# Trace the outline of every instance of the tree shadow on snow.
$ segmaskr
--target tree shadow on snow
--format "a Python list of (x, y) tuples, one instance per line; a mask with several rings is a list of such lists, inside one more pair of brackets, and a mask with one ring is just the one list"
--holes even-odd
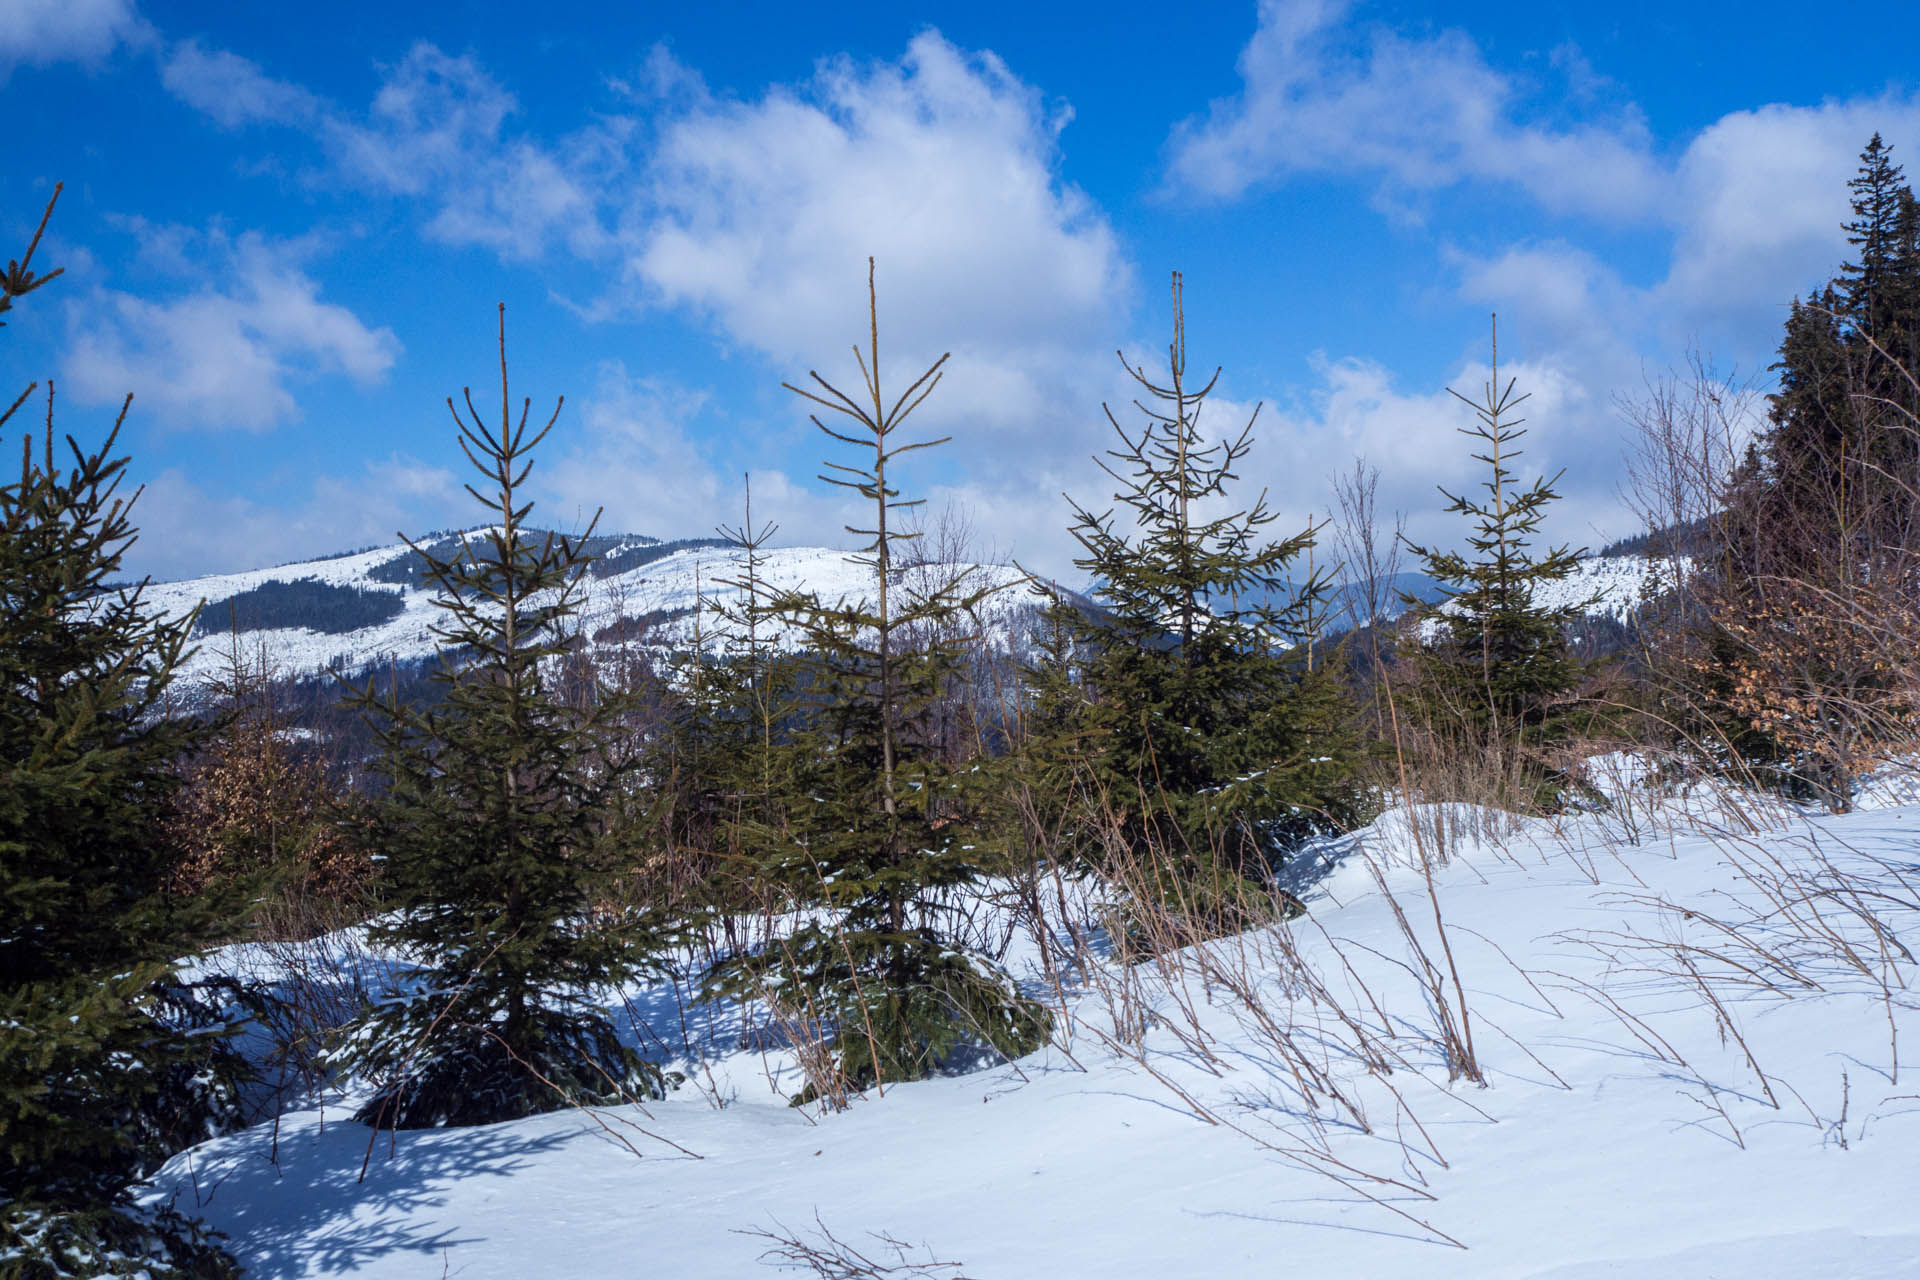
[(240, 1259), (250, 1280), (349, 1273), (395, 1253), (436, 1257), (444, 1250), (489, 1243), (488, 1222), (472, 1219), (444, 1221), (435, 1218), (454, 1182), (512, 1178), (577, 1135), (567, 1131), (528, 1134), (517, 1124), (467, 1129), (417, 1130), (394, 1135), (352, 1123), (329, 1123), (323, 1132), (281, 1136), (277, 1165), (270, 1159), (271, 1141), (260, 1129), (201, 1149), (200, 1168), (190, 1171), (184, 1157), (175, 1159), (155, 1182), (155, 1190), (183, 1212), (200, 1215), (227, 1237), (227, 1247)]

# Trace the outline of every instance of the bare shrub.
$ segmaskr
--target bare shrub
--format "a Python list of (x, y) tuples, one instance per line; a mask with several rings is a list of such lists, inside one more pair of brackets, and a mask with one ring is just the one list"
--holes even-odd
[(186, 782), (175, 796), (166, 826), (179, 858), (174, 870), (175, 888), (191, 894), (219, 882), (247, 884), (257, 904), (252, 923), (255, 936), (271, 939), (309, 938), (363, 920), (370, 906), (375, 864), (357, 830), (358, 800), (330, 775), (320, 759), (278, 710), (276, 673), (263, 646), (249, 655), (236, 632), (230, 636), (227, 668), (211, 681), (212, 700), (225, 719), (223, 729), (202, 754), (182, 764)]

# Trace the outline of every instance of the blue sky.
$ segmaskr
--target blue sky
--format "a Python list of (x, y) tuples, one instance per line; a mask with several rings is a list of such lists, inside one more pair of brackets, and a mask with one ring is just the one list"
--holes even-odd
[(742, 472), (787, 541), (843, 541), (841, 499), (814, 480), (823, 444), (781, 382), (815, 369), (850, 384), (869, 253), (877, 257), (886, 373), (907, 376), (946, 349), (955, 354), (923, 425), (956, 441), (907, 473), (908, 488), (969, 514), (981, 548), (1070, 575), (1065, 492), (1098, 504), (1105, 399), (1124, 412), (1129, 390), (1113, 352), (1164, 353), (1169, 269), (1185, 272), (1191, 361), (1225, 366), (1215, 427), (1264, 405), (1246, 477), (1295, 523), (1328, 508), (1328, 476), (1364, 454), (1420, 539), (1453, 537), (1432, 486), (1474, 481), (1446, 385), (1473, 391), (1485, 377), (1487, 313), (1500, 312), (1503, 364), (1532, 395), (1528, 463), (1568, 471), (1554, 533), (1580, 543), (1631, 531), (1620, 504), (1621, 397), (1696, 347), (1763, 377), (1788, 300), (1828, 276), (1844, 255), (1845, 182), (1875, 129), (1909, 162), (1920, 144), (1919, 19), (1907, 5), (1850, 6), (1828, 31), (1808, 31), (1803, 7), (1673, 3), (1425, 5), (1296, 0), (1254, 5), (835, 5), (370, 5), (135, 4), (133, 0), (0, 0), (0, 87), (10, 148), (0, 193), (4, 253), (18, 254), (56, 178), (67, 184), (44, 255), (68, 275), (18, 308), (0, 350), (9, 386), (54, 377), (60, 427), (91, 439), (133, 391), (127, 443), (143, 483), (137, 568), (165, 577), (278, 563), (474, 519), (443, 398), (493, 379), (494, 303), (506, 302), (515, 395), (568, 402), (534, 478), (542, 516), (569, 527), (604, 505), (608, 527), (674, 537), (735, 520)]

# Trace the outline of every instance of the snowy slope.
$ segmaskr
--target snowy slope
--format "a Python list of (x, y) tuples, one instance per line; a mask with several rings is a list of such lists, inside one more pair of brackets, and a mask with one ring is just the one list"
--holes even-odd
[[(187, 688), (227, 668), (231, 642), (224, 628), (228, 600), (268, 584), (318, 583), (377, 594), (397, 602), (398, 613), (389, 620), (339, 633), (292, 626), (246, 630), (239, 639), (249, 659), (263, 651), (280, 676), (304, 676), (334, 665), (350, 676), (395, 659), (402, 663), (431, 657), (435, 653), (433, 593), (414, 582), (393, 581), (414, 555), (404, 544), (268, 569), (152, 584), (146, 598), (167, 616), (182, 616), (198, 606), (211, 627), (182, 673)], [(725, 583), (742, 572), (735, 551), (710, 544), (676, 551), (632, 568), (590, 579), (581, 622), (591, 638), (621, 619), (648, 619), (643, 634), (619, 628), (600, 639), (602, 647), (626, 642), (660, 650), (690, 646), (696, 634), (695, 603), (704, 603), (697, 628), (703, 643), (719, 647), (729, 632), (720, 610), (743, 594)], [(1544, 588), (1540, 596), (1549, 604), (1592, 602), (1588, 612), (1624, 619), (1666, 584), (1666, 562), (1622, 556), (1585, 558), (1574, 576)], [(816, 546), (769, 550), (762, 569), (769, 589), (815, 591), (826, 601), (865, 598), (871, 590), (872, 572), (844, 551)], [(1024, 640), (1022, 621), (1035, 602), (1022, 573), (1009, 565), (929, 566), (924, 572), (937, 577), (949, 569), (967, 574), (970, 588), (996, 588), (982, 609), (980, 621), (998, 645), (1013, 648)], [(612, 551), (659, 546), (655, 539), (634, 536), (612, 540)], [(776, 644), (791, 639), (775, 631)]]
[[(1830, 898), (1802, 902), (1855, 948), (1851, 957), (1768, 908), (1769, 885), (1873, 881), (1901, 899), (1877, 906), (1893, 937), (1913, 933), (1920, 811), (1905, 788), (1882, 789), (1895, 804), (1835, 818), (1805, 816), (1708, 794), (1662, 800), (1614, 788), (1631, 816), (1527, 823), (1497, 842), (1474, 836), (1472, 811), (1395, 813), (1326, 853), (1338, 865), (1310, 896), (1308, 919), (1187, 953), (1177, 966), (1091, 964), (1056, 996), (1067, 1019), (1059, 1044), (1012, 1065), (887, 1089), (834, 1116), (785, 1106), (791, 1063), (743, 1029), (740, 1010), (694, 1010), (684, 1023), (667, 988), (635, 993), (634, 1004), (681, 1054), (690, 1083), (649, 1108), (563, 1113), (489, 1128), (379, 1136), (346, 1120), (339, 1097), (176, 1157), (149, 1188), (225, 1230), (254, 1277), (739, 1277), (764, 1274), (762, 1228), (822, 1243), (821, 1226), (873, 1256), (891, 1257), (868, 1233), (885, 1232), (962, 1266), (897, 1274), (975, 1278), (1387, 1277), (1597, 1280), (1601, 1277), (1910, 1277), (1920, 1272), (1920, 1208), (1913, 1195), (1920, 1087), (1913, 965)], [(1487, 1086), (1447, 1077), (1435, 992), (1457, 1008), (1456, 966)], [(1450, 820), (1453, 856), (1427, 891), (1410, 838)], [(1008, 958), (1045, 992), (1031, 938)], [(1123, 1027), (1143, 1008), (1150, 1028), (1136, 1047)], [(1435, 899), (1444, 913), (1451, 961), (1434, 928)]]
[[(1578, 615), (1628, 623), (1646, 606), (1673, 588), (1677, 575), (1687, 572), (1687, 563), (1664, 559), (1650, 559), (1637, 555), (1584, 557), (1566, 578), (1537, 584), (1533, 598), (1536, 604), (1546, 609), (1573, 608)], [(1418, 631), (1423, 641), (1431, 642), (1438, 633), (1439, 621), (1431, 617), (1422, 622)], [(1442, 604), (1442, 613), (1453, 606)]]
[[(1624, 622), (1644, 603), (1672, 588), (1676, 566), (1671, 560), (1631, 555), (1617, 556), (1591, 556), (1581, 559), (1575, 572), (1559, 582), (1543, 584), (1536, 594), (1536, 602), (1551, 609), (1576, 604), (1588, 615), (1606, 616)], [(1684, 564), (1677, 567), (1684, 573)]]
[[(1574, 572), (1559, 582), (1542, 584), (1535, 598), (1546, 607), (1576, 606), (1586, 616), (1597, 616), (1627, 622), (1644, 604), (1671, 589), (1677, 572), (1685, 573), (1686, 562), (1630, 554), (1607, 556), (1587, 556), (1580, 559)], [(1408, 592), (1425, 601), (1444, 598), (1437, 580), (1420, 573), (1400, 573), (1378, 592), (1384, 618), (1396, 618), (1406, 610), (1399, 593)], [(1360, 582), (1342, 582), (1333, 586), (1329, 614), (1336, 629), (1344, 629), (1351, 614), (1365, 615), (1366, 590)]]
[[(267, 584), (316, 582), (387, 595), (399, 601), (400, 611), (392, 620), (335, 634), (298, 626), (242, 631), (239, 642), (249, 657), (263, 648), (279, 675), (307, 675), (337, 663), (349, 675), (395, 659), (402, 662), (433, 657), (436, 641), (430, 628), (441, 619), (430, 589), (382, 580), (375, 572), (405, 564), (414, 554), (402, 544), (332, 558), (242, 573), (215, 575), (149, 586), (147, 599), (160, 611), (178, 618), (200, 605), (217, 630), (201, 640), (182, 674), (188, 684), (223, 669), (229, 660), (230, 638), (218, 628), (227, 615), (224, 601)], [(621, 619), (653, 619), (638, 643), (661, 647), (689, 646), (695, 636), (695, 602), (705, 603), (698, 625), (704, 643), (722, 644), (728, 631), (719, 609), (744, 593), (721, 582), (742, 572), (735, 553), (726, 547), (704, 546), (679, 551), (623, 571), (588, 580), (581, 622), (590, 637)], [(826, 602), (862, 599), (869, 595), (874, 574), (843, 550), (799, 546), (766, 551), (761, 573), (770, 590), (814, 591)], [(1003, 632), (1034, 598), (1024, 589), (1025, 575), (1008, 565), (951, 566), (975, 587), (1002, 587), (982, 609), (982, 622)], [(653, 545), (655, 540), (635, 537), (634, 547)], [(923, 572), (936, 575), (949, 566), (931, 566)]]

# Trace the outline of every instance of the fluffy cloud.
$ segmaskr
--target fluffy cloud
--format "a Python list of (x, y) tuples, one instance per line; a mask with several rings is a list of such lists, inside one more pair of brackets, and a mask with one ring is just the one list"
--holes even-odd
[(316, 136), (328, 156), (325, 174), (312, 179), (419, 201), (427, 212), (425, 232), (445, 244), (483, 247), (510, 261), (538, 258), (556, 242), (582, 256), (604, 253), (611, 244), (596, 209), (612, 168), (625, 164), (620, 142), (627, 128), (616, 116), (553, 145), (513, 131), (518, 101), (470, 57), (449, 55), (430, 43), (417, 43), (398, 63), (385, 69), (380, 86), (364, 113), (349, 112), (292, 83), (276, 79), (250, 59), (188, 40), (174, 46), (162, 64), (162, 83), (173, 95), (226, 128), (260, 124), (296, 127)]
[[(1168, 187), (1210, 198), (1234, 198), (1254, 186), (1301, 173), (1338, 172), (1378, 178), (1392, 195), (1489, 180), (1518, 186), (1549, 210), (1634, 219), (1655, 215), (1668, 178), (1654, 161), (1645, 122), (1629, 106), (1596, 121), (1561, 123), (1525, 118), (1529, 85), (1489, 65), (1476, 45), (1459, 31), (1412, 39), (1380, 26), (1361, 33), (1344, 25), (1352, 0), (1262, 0), (1258, 30), (1238, 60), (1243, 91), (1175, 129), (1169, 145)], [(1564, 51), (1554, 60), (1576, 94), (1591, 98), (1598, 82), (1583, 60)]]
[(600, 301), (599, 313), (651, 307), (682, 308), (707, 320), (723, 337), (789, 365), (841, 366), (846, 347), (866, 330), (865, 259), (878, 259), (887, 368), (895, 372), (953, 350), (953, 368), (939, 401), (947, 417), (1023, 423), (1058, 387), (1062, 351), (1100, 351), (1123, 331), (1131, 274), (1109, 222), (1082, 193), (1059, 179), (1058, 137), (1068, 118), (991, 54), (966, 54), (930, 31), (916, 38), (899, 61), (828, 60), (804, 87), (775, 87), (756, 101), (716, 101), (693, 73), (655, 49), (636, 84), (617, 86), (652, 113), (646, 131), (635, 114), (608, 113), (578, 132), (550, 142), (515, 131), (516, 99), (476, 62), (421, 43), (390, 69), (364, 115), (325, 106), (234, 55), (180, 44), (166, 68), (169, 88), (220, 122), (308, 123), (327, 151), (333, 179), (420, 201), (430, 236), (448, 243), (483, 246), (508, 259), (537, 256), (556, 245), (583, 259), (620, 261), (628, 292)]
[[(679, 310), (799, 382), (812, 367), (851, 390), (860, 377), (847, 348), (866, 335), (865, 259), (878, 259), (883, 381), (894, 392), (941, 352), (953, 352), (944, 382), (916, 419), (926, 432), (963, 437), (919, 473), (928, 483), (953, 482), (954, 474), (1025, 509), (1058, 512), (1057, 481), (1065, 458), (1084, 458), (1102, 443), (1098, 401), (1119, 389), (1110, 353), (1125, 331), (1131, 272), (1105, 215), (1059, 176), (1059, 136), (1069, 117), (990, 54), (963, 52), (929, 31), (894, 61), (827, 60), (804, 85), (772, 88), (754, 100), (718, 100), (694, 73), (657, 48), (590, 125), (555, 139), (521, 129), (515, 97), (475, 61), (421, 43), (389, 69), (363, 112), (318, 102), (240, 58), (182, 44), (169, 64), (168, 87), (221, 123), (295, 124), (315, 136), (326, 158), (324, 181), (402, 197), (422, 208), (425, 234), (446, 243), (483, 247), (510, 261), (559, 251), (607, 270), (608, 291), (582, 309), (592, 317)], [(698, 397), (613, 370), (584, 414), (586, 443), (547, 474), (552, 494), (587, 511), (606, 500), (611, 521), (635, 529), (703, 528), (733, 509), (737, 478), (690, 444)], [(839, 538), (840, 499), (756, 470), (756, 487), (791, 537)], [(811, 431), (798, 404), (772, 423), (734, 424), (750, 450), (757, 439), (782, 456), (781, 432)], [(256, 393), (255, 421), (276, 411)]]
[[(1382, 513), (1406, 512), (1408, 534), (1415, 542), (1456, 546), (1468, 531), (1460, 517), (1446, 513), (1437, 489), (1466, 493), (1486, 481), (1486, 468), (1472, 460), (1473, 443), (1458, 433), (1475, 425), (1474, 410), (1445, 388), (1404, 390), (1390, 370), (1372, 361), (1350, 358), (1318, 363), (1319, 382), (1303, 399), (1268, 418), (1263, 448), (1247, 471), (1250, 478), (1273, 477), (1273, 503), (1298, 525), (1308, 512), (1325, 519), (1331, 499), (1330, 477), (1357, 456), (1381, 468), (1379, 503)], [(1548, 537), (1587, 543), (1615, 517), (1612, 484), (1591, 485), (1590, 445), (1611, 435), (1602, 429), (1614, 413), (1605, 396), (1597, 397), (1576, 372), (1549, 359), (1501, 362), (1500, 383), (1527, 397), (1507, 420), (1525, 423), (1514, 470), (1524, 486), (1540, 475), (1567, 470)], [(1468, 360), (1448, 380), (1446, 385), (1477, 402), (1493, 374), (1485, 361)], [(1308, 474), (1297, 464), (1301, 458), (1325, 459), (1325, 472)]]
[(1847, 182), (1855, 173), (1861, 148), (1876, 130), (1909, 160), (1920, 145), (1920, 98), (1888, 95), (1868, 100), (1828, 101), (1809, 108), (1777, 104), (1724, 116), (1691, 140), (1677, 166), (1679, 196), (1672, 211), (1676, 229), (1670, 268), (1653, 300), (1690, 327), (1724, 316), (1778, 320), (1788, 299), (1830, 276), (1848, 249), (1838, 228), (1849, 213)]
[(293, 385), (313, 375), (339, 373), (365, 385), (381, 381), (396, 361), (401, 345), (388, 328), (370, 329), (344, 307), (320, 300), (318, 284), (303, 270), (297, 250), (250, 233), (231, 239), (222, 232), (182, 237), (175, 228), (153, 232), (154, 256), (171, 258), (189, 241), (211, 266), (208, 277), (220, 281), (159, 302), (103, 287), (69, 306), (70, 340), (63, 364), (66, 383), (85, 402), (111, 402), (130, 391), (164, 420), (184, 425), (262, 430), (300, 415)]
[(724, 483), (717, 463), (693, 441), (693, 432), (710, 397), (661, 379), (634, 377), (617, 361), (600, 367), (594, 388), (576, 407), (568, 406), (553, 439), (559, 458), (537, 464), (534, 478), (546, 516), (562, 527), (578, 527), (604, 506), (603, 528), (669, 537), (702, 535), (735, 506), (738, 476)]
[[(1570, 468), (1555, 520), (1559, 535), (1583, 541), (1595, 525), (1618, 532), (1621, 418), (1615, 401), (1693, 347), (1717, 353), (1747, 376), (1765, 369), (1789, 301), (1829, 277), (1849, 250), (1839, 227), (1848, 214), (1846, 183), (1866, 138), (1878, 130), (1903, 155), (1920, 142), (1920, 97), (1896, 94), (1811, 105), (1774, 104), (1727, 114), (1677, 146), (1655, 147), (1636, 109), (1569, 47), (1547, 60), (1561, 80), (1548, 85), (1494, 67), (1472, 39), (1457, 31), (1415, 35), (1353, 21), (1351, 0), (1264, 0), (1256, 33), (1240, 55), (1241, 92), (1172, 130), (1167, 148), (1167, 189), (1226, 200), (1263, 185), (1336, 176), (1372, 181), (1386, 203), (1456, 185), (1496, 183), (1523, 194), (1537, 211), (1535, 236), (1492, 250), (1462, 250), (1438, 227), (1434, 239), (1458, 300), (1501, 313), (1503, 333), (1527, 361), (1512, 368), (1533, 391), (1531, 448), (1554, 467)], [(1328, 360), (1291, 417), (1294, 446), (1336, 456), (1363, 451), (1388, 470), (1382, 481), (1409, 510), (1431, 509), (1427, 477), (1458, 485), (1467, 451), (1444, 424), (1455, 408), (1438, 388), (1400, 391), (1388, 369), (1366, 360)], [(1605, 256), (1580, 242), (1596, 218), (1617, 224)], [(1614, 250), (1621, 227), (1637, 240), (1637, 268), (1623, 268)], [(1477, 386), (1479, 376), (1462, 366), (1452, 384)], [(1279, 492), (1301, 492), (1302, 481), (1282, 476)]]
[(67, 61), (98, 63), (123, 43), (146, 44), (153, 35), (131, 0), (10, 0), (0, 7), (0, 80), (16, 65), (46, 65)]
[[(388, 69), (371, 103), (352, 111), (328, 104), (234, 56), (189, 42), (174, 47), (163, 71), (168, 88), (221, 124), (278, 123), (312, 132), (326, 157), (325, 180), (417, 202), (428, 237), (520, 260), (559, 251), (604, 269), (610, 291), (584, 309), (593, 316), (677, 309), (796, 380), (812, 367), (851, 390), (859, 376), (846, 348), (866, 333), (865, 258), (878, 259), (883, 363), (893, 389), (944, 350), (954, 358), (919, 424), (961, 438), (919, 472), (938, 493), (968, 496), (1015, 551), (1058, 568), (1070, 557), (1059, 490), (1089, 497), (1101, 483), (1085, 459), (1107, 443), (1098, 403), (1125, 404), (1132, 391), (1108, 354), (1129, 329), (1133, 271), (1105, 214), (1061, 176), (1060, 140), (1070, 116), (991, 54), (965, 51), (927, 31), (894, 60), (827, 59), (807, 81), (745, 98), (719, 96), (659, 48), (590, 124), (558, 138), (529, 132), (512, 93), (475, 61), (421, 43)], [(1786, 300), (1835, 266), (1852, 155), (1876, 127), (1896, 142), (1920, 138), (1915, 102), (1897, 97), (1731, 113), (1679, 147), (1656, 147), (1633, 105), (1569, 47), (1522, 74), (1495, 66), (1465, 33), (1410, 34), (1354, 21), (1348, 0), (1268, 0), (1240, 61), (1242, 92), (1173, 130), (1167, 149), (1167, 186), (1222, 199), (1277, 181), (1333, 175), (1372, 181), (1389, 204), (1462, 184), (1495, 184), (1521, 193), (1547, 216), (1535, 239), (1468, 252), (1435, 235), (1459, 300), (1499, 312), (1534, 392), (1535, 450), (1573, 468), (1561, 514), (1578, 538), (1612, 508), (1618, 446), (1612, 394), (1696, 340), (1745, 353), (1768, 351)], [(1470, 483), (1453, 401), (1440, 387), (1406, 388), (1370, 359), (1323, 359), (1283, 416), (1269, 412), (1249, 478), (1267, 477), (1289, 521), (1327, 505), (1321, 472), (1357, 450), (1393, 466), (1395, 500), (1427, 510), (1433, 482)], [(585, 511), (607, 500), (614, 524), (648, 530), (702, 529), (734, 505), (734, 464), (713, 454), (702, 395), (610, 369), (584, 414), (582, 443), (548, 472), (549, 493)], [(326, 366), (364, 377), (379, 364), (379, 335), (341, 325), (335, 339), (289, 345), (239, 313), (255, 299), (245, 286), (122, 315), (118, 333), (155, 332), (196, 305), (200, 346), (227, 349), (225, 420), (258, 425), (288, 413), (288, 375)], [(838, 499), (769, 472), (756, 483), (792, 537), (837, 537)], [(1597, 217), (1654, 247), (1652, 272), (1633, 279), (1579, 239)], [(749, 451), (805, 424), (799, 409), (768, 422), (727, 424)], [(136, 369), (129, 338), (96, 354), (104, 375), (124, 382)], [(1464, 361), (1451, 381), (1467, 388), (1480, 376)], [(175, 367), (215, 369), (189, 352)]]
[[(939, 484), (986, 499), (982, 520), (1019, 554), (1064, 563), (1062, 478), (1104, 443), (1098, 403), (1122, 388), (1111, 352), (1125, 333), (1133, 274), (1109, 222), (1086, 196), (1059, 177), (1059, 139), (1069, 117), (989, 53), (967, 53), (929, 31), (915, 38), (898, 61), (827, 60), (805, 86), (772, 89), (753, 101), (722, 101), (688, 90), (684, 75), (649, 154), (647, 182), (619, 226), (629, 275), (643, 305), (682, 308), (706, 320), (724, 339), (766, 355), (796, 383), (811, 368), (854, 393), (861, 377), (848, 347), (867, 340), (867, 258), (876, 260), (883, 384), (892, 396), (943, 352), (953, 353), (939, 388), (906, 430), (918, 437), (954, 434), (957, 442), (914, 468), (917, 494)], [(806, 525), (838, 539), (837, 500), (817, 497), (789, 526)], [(787, 428), (805, 430), (797, 403)]]
[(923, 33), (898, 63), (827, 62), (804, 90), (774, 89), (758, 102), (702, 104), (667, 125), (651, 158), (647, 198), (628, 230), (636, 245), (629, 269), (660, 300), (706, 311), (732, 337), (782, 359), (812, 359), (865, 329), (864, 264), (870, 254), (880, 262), (888, 333), (896, 346), (919, 353), (954, 345), (1012, 349), (1110, 323), (1128, 274), (1106, 219), (1083, 194), (1057, 178), (1057, 141), (1066, 119), (990, 54), (968, 55), (933, 33)]
[(1669, 158), (1655, 149), (1637, 110), (1629, 103), (1577, 123), (1547, 123), (1549, 117), (1592, 116), (1599, 98), (1615, 91), (1573, 48), (1556, 49), (1549, 60), (1565, 81), (1555, 96), (1534, 94), (1520, 77), (1492, 67), (1470, 37), (1456, 30), (1418, 37), (1350, 22), (1352, 0), (1263, 0), (1258, 28), (1240, 56), (1241, 92), (1173, 129), (1168, 148), (1168, 186), (1222, 199), (1240, 196), (1256, 185), (1334, 173), (1373, 178), (1391, 193), (1489, 181), (1518, 186), (1547, 214), (1615, 215), (1644, 224), (1669, 245), (1665, 277), (1629, 283), (1596, 257), (1564, 241), (1516, 246), (1484, 262), (1454, 253), (1465, 295), (1479, 301), (1504, 290), (1561, 317), (1590, 306), (1613, 321), (1632, 311), (1636, 330), (1660, 329), (1667, 340), (1729, 321), (1772, 323), (1791, 296), (1830, 274), (1845, 249), (1838, 227), (1847, 214), (1846, 184), (1865, 140), (1877, 130), (1893, 143), (1920, 142), (1920, 98), (1895, 94), (1807, 106), (1775, 104), (1728, 114), (1699, 132)]

